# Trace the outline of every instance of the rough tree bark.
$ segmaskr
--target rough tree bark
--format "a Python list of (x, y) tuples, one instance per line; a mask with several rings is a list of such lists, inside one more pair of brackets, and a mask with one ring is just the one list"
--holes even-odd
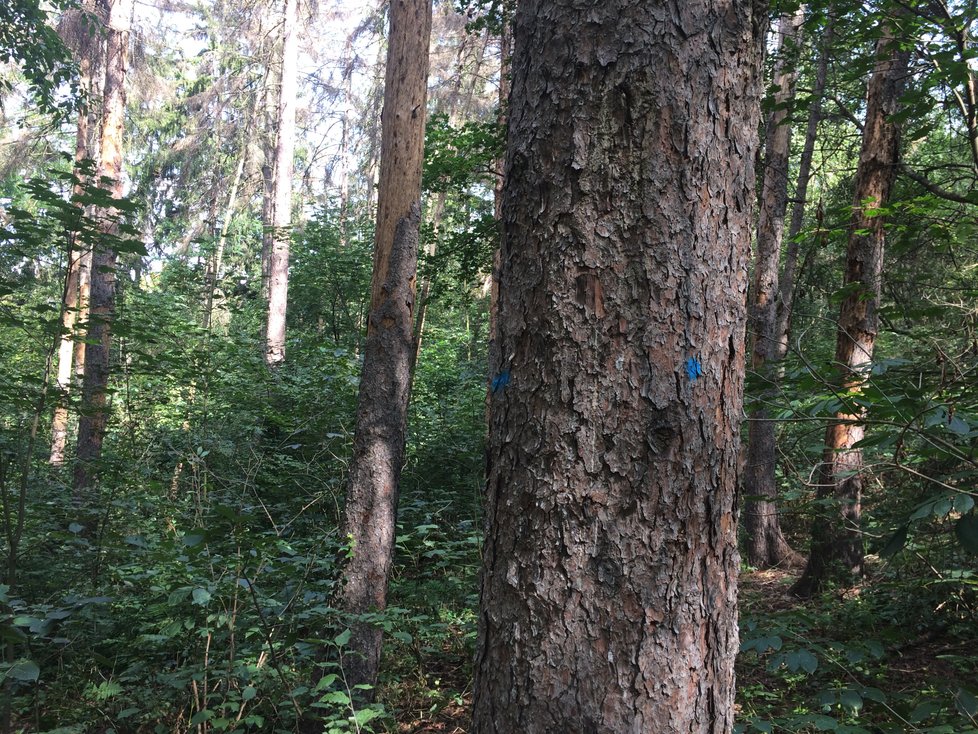
[(778, 492), (776, 473), (777, 457), (776, 424), (769, 416), (765, 406), (773, 396), (774, 381), (770, 373), (777, 354), (777, 316), (780, 256), (783, 242), (787, 199), (791, 127), (787, 106), (794, 97), (798, 71), (798, 48), (806, 8), (802, 4), (794, 12), (781, 16), (778, 28), (778, 55), (773, 76), (775, 106), (768, 116), (765, 146), (765, 160), (756, 243), (754, 277), (751, 292), (750, 322), (751, 368), (767, 386), (759, 392), (756, 405), (749, 415), (747, 452), (744, 481), (745, 500), (743, 521), (745, 528), (747, 557), (751, 565), (761, 568), (800, 563), (801, 559), (790, 547), (781, 530), (776, 503)]
[(292, 215), (292, 186), (298, 70), (298, 0), (285, 0), (283, 29), (281, 78), (279, 91), (276, 132), (275, 158), (272, 182), (271, 245), (268, 269), (268, 310), (265, 334), (266, 338), (265, 357), (267, 366), (276, 367), (285, 361), (286, 320)]
[[(344, 522), (345, 534), (352, 547), (352, 556), (346, 566), (339, 604), (352, 616), (385, 609), (389, 575), (393, 556), (398, 493), (404, 451), (413, 346), (413, 320), (421, 206), (420, 202), (427, 88), (428, 48), (431, 26), (431, 0), (391, 0), (390, 29), (382, 125), (381, 161), (371, 300)], [(344, 659), (344, 672), (348, 686), (376, 683), (382, 643), (382, 629), (352, 617), (350, 647), (353, 653)]]
[(515, 15), (498, 333), (502, 365), (493, 379), (482, 594), (476, 664), (474, 733), (730, 732), (733, 721), (737, 567), (735, 500), (742, 401), (747, 254), (750, 239), (764, 7), (750, 2), (694, 0), (674, 5), (615, 0), (601, 4), (523, 0)]
[[(68, 399), (73, 379), (73, 360), (76, 340), (75, 325), (79, 313), (81, 272), (86, 259), (86, 243), (77, 241), (76, 233), (71, 236), (66, 257), (68, 269), (62, 311), (61, 339), (59, 344), (57, 373), (58, 399), (52, 419), (52, 438), (49, 462), (52, 466), (61, 466), (64, 462), (68, 436)], [(90, 20), (86, 17), (77, 26), (77, 54), (79, 69), (79, 87), (85, 94), (90, 94), (92, 89), (93, 55), (99, 49), (91, 34)], [(73, 195), (80, 196), (83, 192), (83, 163), (91, 157), (89, 145), (90, 125), (90, 108), (84, 99), (78, 110), (76, 130), (74, 164), (79, 183), (74, 186)], [(83, 3), (83, 12), (91, 14), (91, 3)]]
[[(901, 94), (908, 72), (909, 52), (900, 48), (899, 42), (887, 33), (877, 43), (877, 62), (868, 86), (866, 115), (860, 156), (856, 174), (853, 209), (849, 229), (844, 287), (847, 294), (840, 307), (835, 358), (841, 394), (854, 394), (867, 377), (871, 364), (879, 323), (878, 307), (880, 299), (885, 235), (885, 218), (877, 212), (887, 204), (899, 161), (899, 125), (890, 118), (898, 111)], [(791, 590), (795, 595), (805, 598), (818, 593), (828, 577), (838, 575), (845, 583), (858, 578), (863, 573), (863, 544), (860, 523), (863, 462), (861, 449), (852, 447), (864, 437), (865, 429), (858, 412), (842, 412), (827, 426), (823, 458), (818, 471), (818, 500), (832, 500), (831, 509), (818, 514), (813, 524), (811, 550), (804, 574)]]
[[(110, 240), (118, 234), (118, 212), (110, 207), (97, 212), (101, 236), (92, 255), (89, 303), (89, 322), (84, 362), (82, 401), (73, 484), (75, 500), (80, 502), (96, 480), (96, 463), (101, 457), (108, 417), (108, 385), (110, 361), (110, 327), (114, 316), (116, 281), (116, 253)], [(106, 52), (99, 162), (97, 172), (100, 181), (108, 181), (109, 192), (115, 199), (123, 196), (123, 150), (126, 97), (125, 85), (128, 63), (129, 39), (133, 0), (111, 0), (106, 33)]]

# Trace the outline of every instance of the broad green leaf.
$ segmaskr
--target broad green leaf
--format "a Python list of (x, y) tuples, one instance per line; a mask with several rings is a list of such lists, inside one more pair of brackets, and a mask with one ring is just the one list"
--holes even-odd
[(211, 600), (211, 593), (207, 590), (199, 587), (194, 589), (192, 593), (193, 603), (196, 605), (205, 605)]
[(955, 532), (958, 539), (962, 546), (972, 554), (978, 555), (978, 515), (973, 511), (968, 514), (960, 517), (955, 526)]
[(857, 692), (851, 689), (845, 689), (840, 694), (840, 704), (856, 713), (863, 708), (863, 699)]
[(962, 715), (973, 719), (978, 716), (978, 696), (964, 688), (959, 688), (955, 697), (955, 703), (958, 710)]
[(333, 642), (336, 646), (341, 647), (345, 646), (349, 642), (351, 635), (351, 629), (346, 629), (334, 638)]
[(884, 547), (880, 550), (879, 555), (884, 558), (889, 558), (895, 555), (905, 547), (907, 541), (909, 529), (909, 524), (905, 524), (896, 531), (893, 534), (888, 540)]
[(6, 672), (5, 677), (20, 681), (38, 681), (40, 670), (36, 663), (30, 660), (23, 659), (15, 662), (12, 665)]

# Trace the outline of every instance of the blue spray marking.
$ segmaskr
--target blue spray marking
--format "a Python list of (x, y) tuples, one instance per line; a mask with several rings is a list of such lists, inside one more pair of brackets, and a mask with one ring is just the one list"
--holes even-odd
[(685, 369), (688, 377), (691, 381), (695, 382), (697, 378), (703, 375), (702, 365), (700, 361), (697, 357), (689, 357), (685, 362)]
[(508, 370), (504, 370), (495, 377), (493, 379), (491, 385), (491, 391), (494, 393), (508, 385), (510, 381), (510, 373)]

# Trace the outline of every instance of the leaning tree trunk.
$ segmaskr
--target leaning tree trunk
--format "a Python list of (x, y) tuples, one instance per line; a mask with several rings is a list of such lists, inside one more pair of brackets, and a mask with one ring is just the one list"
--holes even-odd
[(500, 370), (493, 378), (484, 558), (474, 692), (474, 733), (483, 734), (574, 732), (730, 732), (733, 724), (734, 658), (738, 648), (736, 613), (736, 492), (744, 365), (744, 329), (764, 13), (760, 3), (693, 0), (673, 6), (618, 0), (597, 4), (523, 0), (515, 16), (499, 303)]
[(291, 229), (292, 185), (297, 88), (298, 30), (297, 10), (298, 0), (285, 0), (283, 27), (282, 64), (272, 189), (271, 248), (268, 269), (268, 310), (265, 334), (266, 338), (265, 354), (266, 364), (272, 368), (284, 363)]
[[(107, 206), (98, 212), (100, 236), (92, 256), (90, 278), (89, 315), (82, 395), (82, 410), (79, 422), (77, 452), (73, 486), (76, 501), (84, 500), (83, 495), (93, 486), (96, 475), (96, 464), (101, 457), (108, 417), (108, 386), (110, 359), (110, 327), (114, 315), (117, 256), (112, 241), (118, 234), (119, 211)], [(126, 100), (125, 85), (128, 62), (129, 37), (133, 0), (112, 0), (108, 20), (99, 165), (97, 170), (99, 181), (109, 181), (109, 192), (113, 198), (121, 198), (123, 193), (123, 144)]]
[(774, 395), (774, 380), (770, 370), (777, 353), (777, 316), (780, 256), (784, 237), (791, 131), (787, 105), (793, 100), (798, 73), (798, 47), (806, 9), (802, 4), (793, 13), (782, 15), (779, 24), (779, 54), (773, 77), (776, 90), (773, 100), (776, 105), (768, 117), (765, 147), (765, 161), (756, 244), (755, 266), (750, 313), (752, 370), (765, 385), (757, 394), (755, 406), (749, 415), (747, 451), (744, 484), (745, 495), (744, 518), (747, 557), (750, 564), (760, 568), (776, 567), (800, 560), (788, 544), (781, 530), (776, 503), (778, 492), (776, 473), (777, 459), (776, 426), (765, 407)]
[[(839, 385), (842, 393), (854, 394), (868, 377), (878, 329), (885, 232), (885, 219), (877, 212), (887, 204), (899, 159), (899, 125), (891, 119), (897, 111), (908, 68), (909, 52), (900, 48), (900, 42), (887, 33), (877, 44), (877, 62), (868, 86), (866, 116), (861, 150), (856, 176), (852, 217), (850, 222), (844, 285), (846, 296), (840, 307), (835, 364), (840, 373)], [(811, 550), (805, 572), (792, 589), (793, 593), (804, 598), (816, 594), (829, 576), (837, 575), (844, 581), (852, 581), (863, 573), (863, 544), (860, 524), (863, 459), (861, 450), (853, 447), (864, 437), (865, 426), (860, 422), (861, 413), (855, 409), (837, 414), (826, 430), (824, 454), (818, 474), (820, 504), (830, 501), (831, 511), (819, 511), (813, 524)]]
[[(390, 31), (382, 125), (381, 162), (371, 300), (345, 514), (345, 535), (351, 543), (352, 556), (346, 566), (340, 600), (342, 608), (354, 616), (385, 609), (389, 575), (393, 556), (399, 481), (403, 461), (413, 352), (413, 321), (421, 207), (420, 203), (431, 13), (431, 0), (392, 0), (390, 8)], [(347, 685), (374, 684), (378, 674), (383, 630), (353, 617), (351, 622), (350, 655), (343, 661)]]

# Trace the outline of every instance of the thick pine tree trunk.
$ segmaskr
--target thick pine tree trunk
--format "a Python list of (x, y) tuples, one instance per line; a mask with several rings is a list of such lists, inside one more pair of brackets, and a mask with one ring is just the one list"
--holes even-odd
[(500, 370), (493, 378), (483, 577), (472, 730), (478, 733), (729, 732), (733, 726), (734, 658), (738, 648), (736, 613), (736, 490), (744, 365), (744, 328), (764, 14), (760, 3), (695, 1), (666, 6), (628, 0), (581, 4), (524, 0), (516, 12), (499, 305)]
[[(67, 274), (62, 311), (61, 338), (58, 353), (57, 382), (59, 393), (52, 421), (52, 441), (49, 462), (52, 466), (61, 466), (64, 462), (68, 430), (68, 398), (73, 376), (73, 363), (75, 336), (74, 329), (79, 307), (79, 288), (82, 260), (80, 244), (73, 236), (67, 254)], [(88, 110), (86, 105), (79, 109), (76, 133), (75, 170), (77, 176), (82, 176), (81, 163), (88, 158)], [(83, 41), (81, 45), (83, 50), (79, 60), (80, 88), (88, 89), (88, 76), (91, 65), (86, 52), (88, 43)], [(75, 186), (76, 195), (81, 193), (82, 185)]]
[(265, 357), (268, 367), (276, 367), (285, 361), (286, 320), (292, 215), (292, 186), (298, 70), (298, 25), (297, 12), (298, 0), (285, 0), (283, 27), (282, 63), (272, 190), (271, 246), (268, 269), (268, 306)]
[[(107, 393), (110, 363), (110, 327), (114, 316), (116, 281), (116, 253), (109, 240), (118, 233), (118, 212), (110, 208), (99, 212), (101, 237), (92, 255), (90, 279), (89, 322), (85, 354), (82, 399), (73, 487), (76, 501), (84, 501), (84, 494), (93, 486), (96, 476), (96, 464), (101, 457), (109, 410)], [(98, 177), (111, 182), (109, 191), (114, 198), (121, 198), (123, 193), (123, 146), (126, 100), (125, 83), (128, 64), (129, 37), (133, 0), (113, 0), (110, 5), (106, 45), (105, 74)]]
[[(843, 393), (855, 393), (869, 374), (878, 328), (885, 232), (885, 218), (873, 212), (887, 205), (899, 158), (899, 126), (891, 118), (897, 111), (908, 70), (909, 54), (889, 35), (877, 43), (877, 62), (868, 86), (866, 117), (855, 185), (853, 211), (850, 222), (844, 285), (847, 295), (840, 307), (835, 358), (835, 365), (840, 374), (839, 385)], [(818, 500), (832, 500), (831, 510), (818, 513), (813, 525), (811, 550), (805, 572), (791, 591), (799, 597), (809, 597), (817, 593), (831, 575), (849, 583), (863, 574), (863, 544), (860, 523), (863, 462), (861, 449), (852, 447), (864, 437), (865, 430), (858, 413), (839, 413), (827, 428), (823, 458), (818, 474)]]
[(750, 413), (744, 487), (746, 497), (743, 520), (746, 533), (746, 549), (749, 563), (762, 569), (800, 562), (800, 558), (790, 547), (781, 530), (776, 503), (778, 492), (776, 473), (777, 460), (776, 425), (770, 418), (765, 407), (774, 394), (775, 377), (770, 372), (777, 359), (777, 317), (780, 256), (783, 243), (787, 198), (791, 127), (786, 106), (794, 97), (798, 65), (797, 49), (806, 10), (803, 4), (791, 14), (783, 15), (779, 22), (778, 58), (773, 79), (777, 90), (774, 95), (775, 109), (768, 115), (765, 148), (765, 162), (760, 207), (750, 314), (752, 369), (767, 386), (758, 395), (757, 405)]
[[(68, 438), (68, 400), (74, 376), (73, 363), (76, 351), (76, 343), (83, 342), (74, 331), (82, 305), (81, 292), (83, 278), (86, 301), (88, 293), (88, 272), (84, 272), (89, 263), (86, 243), (78, 241), (74, 235), (69, 243), (66, 260), (67, 273), (62, 312), (62, 330), (58, 353), (57, 373), (58, 397), (52, 420), (52, 438), (49, 462), (52, 466), (63, 466)], [(93, 92), (92, 75), (97, 66), (92, 60), (98, 56), (99, 45), (92, 36), (88, 17), (79, 22), (77, 52), (79, 75), (79, 88), (89, 94)], [(75, 174), (80, 180), (83, 176), (82, 164), (92, 157), (89, 142), (91, 112), (87, 104), (81, 104), (77, 118), (74, 156)], [(84, 191), (80, 181), (74, 188), (73, 195), (80, 196)], [(84, 2), (82, 11), (88, 14), (92, 11), (91, 2)]]
[[(413, 321), (421, 207), (420, 202), (427, 88), (428, 46), (431, 28), (431, 0), (392, 0), (390, 8), (390, 32), (382, 123), (381, 162), (371, 300), (344, 522), (345, 536), (351, 541), (352, 555), (344, 571), (344, 585), (339, 597), (342, 608), (354, 616), (384, 610), (393, 555), (400, 473), (403, 461), (413, 353)], [(353, 653), (343, 659), (347, 685), (375, 684), (381, 659), (382, 629), (367, 622), (353, 621), (349, 645)]]

